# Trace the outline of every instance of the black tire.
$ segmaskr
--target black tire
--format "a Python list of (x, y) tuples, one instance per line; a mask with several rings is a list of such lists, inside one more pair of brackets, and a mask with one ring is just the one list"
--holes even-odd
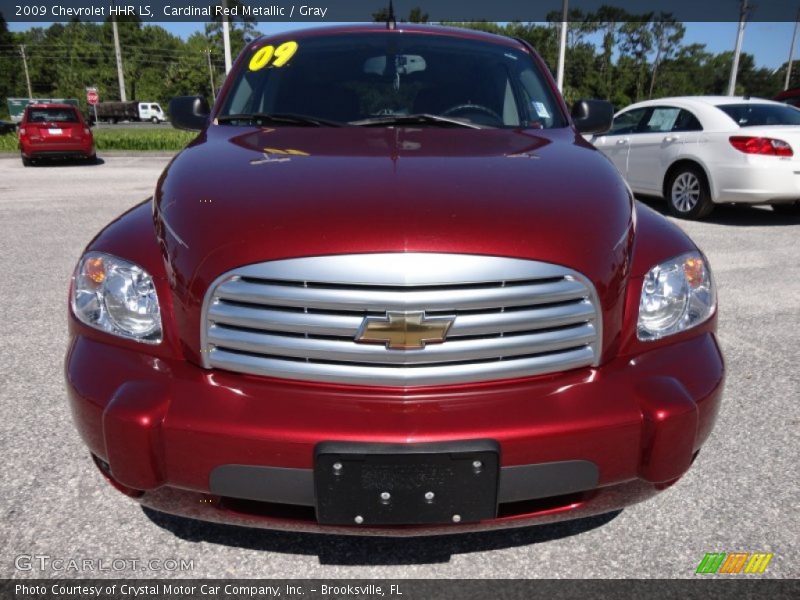
[(94, 165), (98, 163), (97, 155), (93, 154), (85, 159), (85, 163), (90, 165)]
[(777, 213), (785, 215), (800, 215), (800, 201), (796, 201), (792, 203), (776, 204), (772, 204), (772, 210)]
[(154, 116), (154, 117), (151, 118), (151, 122), (156, 125), (158, 125), (160, 122), (158, 118)]
[(702, 219), (710, 214), (714, 208), (707, 179), (704, 171), (699, 166), (691, 165), (677, 167), (669, 176), (665, 189), (665, 195), (670, 213), (675, 217), (692, 220)]
[(23, 166), (25, 167), (29, 167), (33, 165), (33, 161), (29, 158), (22, 156), (21, 158)]

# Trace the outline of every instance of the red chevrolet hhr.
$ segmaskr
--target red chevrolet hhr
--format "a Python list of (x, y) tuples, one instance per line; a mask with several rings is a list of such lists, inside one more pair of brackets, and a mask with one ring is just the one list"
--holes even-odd
[(403, 24), (338, 26), (256, 39), (241, 54), (211, 110), (202, 97), (176, 98), (170, 108), (175, 125), (200, 132), (160, 176), (153, 195), (108, 225), (87, 247), (72, 277), (66, 377), (74, 421), (98, 468), (112, 485), (153, 509), (205, 520), (295, 531), (413, 535), (520, 526), (607, 512), (650, 497), (685, 474), (712, 430), (723, 390), (724, 367), (716, 336), (716, 292), (707, 260), (685, 233), (635, 200), (615, 167), (580, 135), (609, 128), (613, 109), (605, 102), (584, 100), (568, 110), (542, 60), (526, 42), (473, 31)]
[(29, 166), (39, 159), (80, 158), (92, 163), (96, 161), (95, 147), (92, 133), (79, 110), (74, 105), (48, 103), (46, 104), (31, 104), (26, 107), (19, 125), (19, 146), (23, 165)]

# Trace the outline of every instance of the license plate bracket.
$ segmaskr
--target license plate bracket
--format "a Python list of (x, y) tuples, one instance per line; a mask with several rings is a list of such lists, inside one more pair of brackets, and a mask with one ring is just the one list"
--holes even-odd
[(494, 440), (471, 440), (466, 441), (424, 444), (381, 444), (324, 442), (316, 447), (314, 472), (317, 518), (322, 525), (411, 525), (469, 523), (496, 517), (499, 473), (499, 446)]

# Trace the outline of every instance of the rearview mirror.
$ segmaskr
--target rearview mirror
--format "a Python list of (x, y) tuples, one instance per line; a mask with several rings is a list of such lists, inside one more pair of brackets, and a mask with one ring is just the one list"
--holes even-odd
[(206, 126), (210, 112), (210, 108), (208, 103), (204, 97), (200, 96), (184, 96), (173, 98), (169, 104), (169, 113), (173, 127), (186, 130), (201, 130)]
[(573, 121), (579, 133), (584, 134), (599, 134), (608, 132), (611, 128), (613, 121), (613, 105), (609, 102), (601, 100), (578, 100), (573, 106), (571, 113)]
[[(412, 73), (426, 70), (427, 65), (425, 60), (422, 56), (416, 55), (394, 55), (395, 65), (395, 72), (400, 75), (407, 75)], [(387, 64), (387, 56), (377, 56), (366, 60), (363, 67), (364, 73), (370, 74), (374, 74), (383, 76), (386, 72)]]

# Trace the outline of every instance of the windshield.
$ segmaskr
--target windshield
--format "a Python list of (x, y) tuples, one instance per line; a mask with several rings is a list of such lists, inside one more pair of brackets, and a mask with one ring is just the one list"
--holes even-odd
[(451, 126), (454, 120), (489, 127), (524, 127), (543, 128), (564, 127), (565, 123), (554, 96), (531, 56), (520, 50), (501, 45), (438, 35), (391, 32), (352, 34), (280, 40), (248, 50), (219, 115), (221, 123), (237, 115), (293, 115), (342, 124), (378, 119), (381, 123), (392, 124), (392, 119), (415, 115), (432, 115), (443, 119), (418, 119), (413, 126)]
[(28, 108), (28, 122), (55, 122), (74, 123), (78, 122), (77, 116), (74, 110), (69, 108)]
[(717, 107), (731, 118), (741, 127), (780, 125), (800, 125), (800, 111), (790, 106), (774, 104), (739, 104), (721, 105)]

